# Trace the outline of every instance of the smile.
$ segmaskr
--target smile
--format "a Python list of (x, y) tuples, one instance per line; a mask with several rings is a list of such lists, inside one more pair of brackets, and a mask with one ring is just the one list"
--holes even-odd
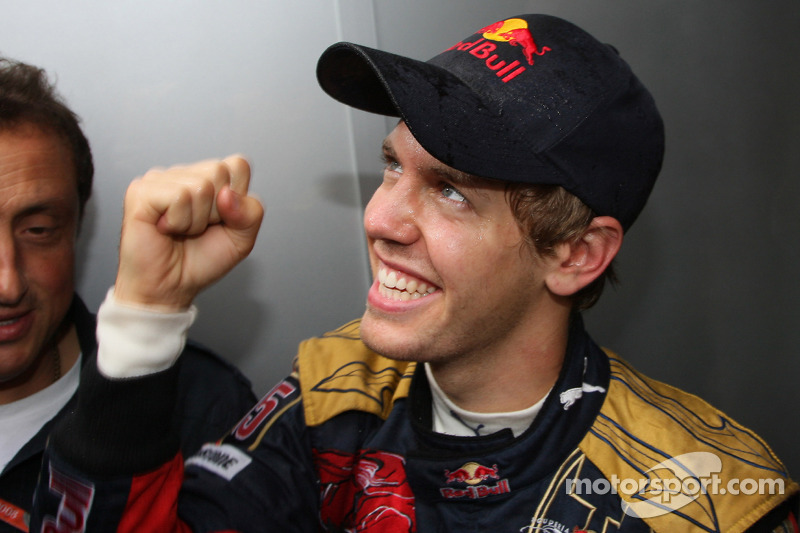
[(20, 320), (20, 317), (12, 317), (12, 318), (0, 320), (0, 327), (8, 326), (14, 324)]
[(34, 320), (34, 316), (32, 312), (27, 312), (16, 316), (4, 317), (0, 320), (0, 344), (12, 342), (16, 342), (26, 336), (33, 326)]
[(382, 296), (393, 300), (404, 301), (416, 299), (429, 295), (436, 291), (436, 287), (414, 279), (408, 280), (405, 275), (399, 272), (385, 268), (380, 268), (378, 272), (379, 292)]

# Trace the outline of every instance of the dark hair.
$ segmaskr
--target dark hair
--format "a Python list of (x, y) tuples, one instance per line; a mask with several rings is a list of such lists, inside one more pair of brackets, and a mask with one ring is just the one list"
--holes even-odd
[[(541, 256), (553, 256), (556, 245), (563, 242), (575, 241), (581, 238), (596, 215), (590, 208), (574, 195), (557, 185), (532, 185), (511, 183), (505, 188), (509, 204), (516, 219), (525, 236), (527, 242)], [(613, 284), (617, 281), (612, 262), (603, 273), (595, 280), (572, 296), (573, 310), (580, 311), (590, 308), (597, 302), (607, 281)]]
[(71, 152), (76, 172), (79, 203), (79, 218), (82, 219), (86, 204), (91, 194), (94, 169), (90, 146), (79, 125), (80, 118), (68, 108), (49, 80), (45, 70), (24, 63), (0, 57), (0, 131), (14, 128), (26, 124), (33, 124), (46, 131), (50, 131), (63, 138)]

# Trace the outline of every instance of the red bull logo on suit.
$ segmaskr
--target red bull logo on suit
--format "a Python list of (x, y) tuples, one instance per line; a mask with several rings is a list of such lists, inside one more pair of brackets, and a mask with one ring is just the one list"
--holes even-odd
[[(499, 470), (496, 464), (490, 467), (474, 462), (468, 462), (453, 471), (444, 470), (445, 480), (448, 485), (466, 485), (462, 487), (448, 487), (440, 489), (441, 494), (447, 499), (465, 498), (476, 499), (498, 494), (504, 494), (510, 492), (510, 487), (507, 479), (500, 479)], [(490, 480), (499, 480), (495, 485), (488, 485), (483, 483)]]

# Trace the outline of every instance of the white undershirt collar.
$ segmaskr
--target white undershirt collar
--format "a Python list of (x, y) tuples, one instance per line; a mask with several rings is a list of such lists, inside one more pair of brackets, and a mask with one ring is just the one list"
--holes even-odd
[(0, 405), (0, 473), (25, 444), (39, 432), (43, 425), (53, 418), (67, 403), (77, 390), (79, 382), (82, 354), (66, 373), (54, 383), (46, 388), (32, 395), (9, 404)]
[(494, 413), (478, 413), (462, 409), (453, 403), (440, 388), (434, 377), (429, 364), (424, 365), (432, 396), (433, 431), (449, 435), (460, 436), (478, 436), (491, 434), (506, 428), (511, 429), (515, 437), (521, 434), (528, 429), (540, 411), (549, 393), (536, 403), (528, 408), (518, 411)]

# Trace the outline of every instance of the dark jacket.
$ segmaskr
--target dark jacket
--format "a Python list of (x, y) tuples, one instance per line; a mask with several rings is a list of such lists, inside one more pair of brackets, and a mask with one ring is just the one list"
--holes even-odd
[[(252, 391), (250, 383), (235, 367), (205, 348), (190, 342), (179, 359), (179, 394), (174, 413), (180, 420), (180, 443), (183, 454), (190, 457), (203, 443), (219, 439), (235, 425), (238, 421), (257, 401)], [(75, 394), (61, 411), (42, 427), (40, 431), (23, 447), (0, 474), (0, 499), (29, 511), (47, 438), (56, 422), (77, 406)], [(82, 354), (82, 369), (95, 364), (97, 349), (95, 332), (96, 316), (90, 313), (81, 299), (75, 295), (69, 313), (76, 327)], [(0, 533), (17, 532), (17, 529), (0, 520)]]

